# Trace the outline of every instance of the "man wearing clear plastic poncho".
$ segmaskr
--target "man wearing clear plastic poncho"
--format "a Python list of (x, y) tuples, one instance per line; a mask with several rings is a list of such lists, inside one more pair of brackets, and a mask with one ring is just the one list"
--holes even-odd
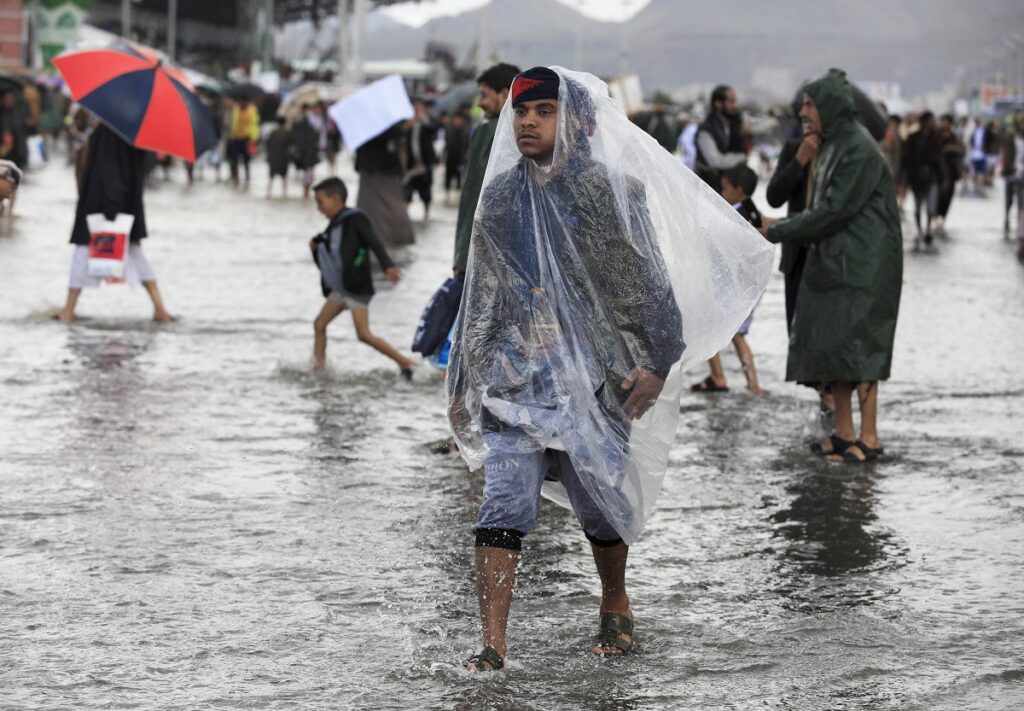
[(632, 614), (624, 585), (628, 546), (640, 536), (660, 490), (678, 419), (682, 367), (707, 360), (730, 340), (763, 291), (771, 269), (772, 249), (717, 195), (627, 118), (600, 80), (588, 74), (537, 67), (517, 76), (500, 117), (475, 219), (463, 303), (447, 377), (450, 422), (462, 455), (472, 468), (485, 468), (484, 496), (476, 527), (476, 564), (485, 650), (465, 663), (470, 670), (499, 669), (504, 665), (506, 624), (522, 537), (533, 527), (541, 493), (573, 509), (591, 545), (602, 586), (600, 629), (593, 652), (622, 655), (632, 648)]

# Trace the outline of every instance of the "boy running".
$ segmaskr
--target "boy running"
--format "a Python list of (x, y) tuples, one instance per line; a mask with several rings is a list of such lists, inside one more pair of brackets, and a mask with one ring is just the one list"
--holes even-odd
[(317, 210), (330, 220), (327, 229), (310, 241), (310, 249), (321, 274), (321, 288), (327, 300), (314, 322), (314, 343), (313, 366), (315, 370), (323, 370), (325, 366), (328, 324), (346, 308), (350, 310), (358, 339), (395, 361), (400, 367), (402, 377), (411, 381), (414, 362), (400, 353), (388, 342), (374, 335), (369, 328), (368, 306), (374, 292), (369, 256), (371, 250), (380, 263), (388, 280), (395, 284), (401, 279), (401, 272), (393, 263), (364, 213), (346, 206), (347, 189), (343, 181), (335, 176), (319, 182), (313, 189)]

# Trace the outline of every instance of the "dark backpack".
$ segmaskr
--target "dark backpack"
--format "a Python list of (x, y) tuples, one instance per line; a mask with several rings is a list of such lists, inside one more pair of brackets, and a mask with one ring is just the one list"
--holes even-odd
[(448, 278), (429, 300), (422, 314), (416, 329), (411, 351), (427, 356), (434, 355), (443, 345), (458, 314), (464, 283), (464, 276)]

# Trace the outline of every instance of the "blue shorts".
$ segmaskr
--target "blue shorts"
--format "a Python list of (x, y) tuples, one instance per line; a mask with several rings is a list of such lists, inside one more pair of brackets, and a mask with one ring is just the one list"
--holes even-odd
[(988, 166), (988, 161), (986, 157), (982, 157), (980, 158), (975, 158), (971, 160), (971, 164), (974, 172), (977, 173), (983, 173), (987, 172)]
[(521, 536), (532, 530), (538, 513), (542, 486), (545, 480), (558, 481), (565, 487), (571, 506), (587, 537), (595, 543), (619, 541), (620, 535), (608, 521), (581, 481), (566, 452), (558, 450), (526, 451), (531, 441), (523, 432), (513, 429), (496, 432), (488, 432), (483, 435), (490, 452), (484, 463), (485, 479), (484, 494), (477, 523), (472, 530), (499, 529), (516, 531)]

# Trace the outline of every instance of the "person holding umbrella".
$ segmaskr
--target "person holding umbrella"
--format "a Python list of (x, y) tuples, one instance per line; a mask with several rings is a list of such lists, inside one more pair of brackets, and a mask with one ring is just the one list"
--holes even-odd
[(217, 142), (209, 113), (182, 73), (166, 65), (155, 52), (132, 44), (118, 44), (105, 49), (76, 52), (57, 57), (53, 62), (64, 77), (74, 100), (100, 120), (85, 148), (84, 167), (79, 182), (79, 197), (71, 240), (75, 247), (66, 303), (56, 317), (63, 322), (72, 322), (82, 288), (97, 286), (101, 280), (88, 273), (90, 234), (87, 216), (99, 214), (111, 220), (119, 213), (133, 216), (124, 280), (144, 286), (154, 305), (154, 320), (162, 322), (174, 320), (164, 305), (153, 273), (142, 251), (141, 240), (147, 236), (143, 197), (147, 150), (174, 155), (191, 162)]
[(154, 273), (142, 251), (141, 240), (147, 236), (143, 196), (146, 172), (146, 153), (127, 143), (101, 122), (91, 136), (86, 146), (85, 168), (79, 186), (79, 198), (70, 242), (75, 245), (66, 301), (57, 318), (64, 323), (74, 321), (76, 306), (83, 288), (98, 287), (102, 279), (88, 275), (89, 247), (91, 236), (86, 219), (88, 215), (99, 213), (111, 220), (118, 214), (131, 214), (134, 219), (129, 237), (130, 243), (125, 272), (127, 281), (134, 286), (140, 285), (145, 288), (153, 303), (155, 322), (166, 322), (175, 320), (163, 304)]

